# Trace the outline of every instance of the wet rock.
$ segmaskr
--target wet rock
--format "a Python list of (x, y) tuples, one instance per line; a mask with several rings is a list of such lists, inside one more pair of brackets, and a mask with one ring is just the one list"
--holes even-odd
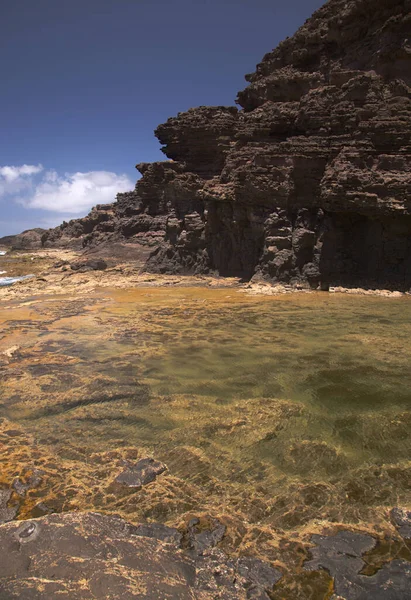
[(29, 490), (37, 488), (41, 484), (42, 480), (41, 475), (41, 471), (36, 470), (25, 480), (18, 478), (14, 479), (13, 484), (12, 482), (12, 487), (16, 492), (20, 496), (24, 497)]
[(206, 589), (215, 594), (212, 598), (230, 598), (232, 593), (235, 598), (246, 598), (252, 600), (269, 600), (273, 587), (282, 577), (281, 573), (259, 559), (247, 558), (236, 561), (227, 557), (219, 548), (211, 548), (205, 553), (195, 557), (198, 587)]
[(130, 526), (129, 531), (133, 535), (152, 538), (166, 542), (175, 545), (176, 547), (180, 547), (183, 536), (178, 530), (158, 523), (149, 523), (136, 526)]
[(261, 587), (257, 585), (253, 584), (247, 590), (247, 599), (254, 600), (270, 600), (270, 597), (265, 590)]
[(36, 518), (51, 514), (55, 511), (54, 510), (43, 502), (39, 502), (39, 503), (35, 505), (31, 512), (31, 517)]
[[(0, 598), (26, 598), (32, 600), (57, 600), (65, 595), (72, 600), (82, 600), (138, 598), (142, 600), (190, 600), (197, 598), (204, 600), (245, 600), (251, 598), (265, 600), (264, 585), (270, 585), (274, 579), (266, 568), (261, 567), (243, 568), (244, 575), (239, 576), (235, 563), (218, 550), (212, 549), (210, 556), (194, 558), (154, 537), (155, 528), (146, 530), (149, 536), (135, 535), (135, 527), (118, 517), (102, 515), (97, 513), (65, 513), (51, 515), (34, 520), (0, 525), (0, 546), (2, 550), (0, 573)], [(261, 581), (255, 585), (254, 579)]]
[(190, 546), (191, 546), (196, 554), (201, 555), (206, 551), (216, 546), (223, 538), (227, 528), (217, 519), (207, 518), (201, 520), (197, 518), (190, 519), (188, 526), (188, 538)]
[(333, 577), (337, 577), (343, 586), (354, 578), (354, 580), (365, 564), (361, 557), (363, 553), (374, 548), (376, 544), (376, 540), (370, 536), (346, 531), (341, 531), (333, 536), (324, 536), (316, 535), (312, 536), (311, 541), (317, 545), (309, 551), (312, 557), (311, 560), (305, 563), (305, 569), (311, 570), (326, 569)]
[(324, 536), (314, 535), (311, 539), (317, 546), (310, 550), (313, 559), (305, 563), (305, 569), (310, 570), (326, 569), (334, 579), (335, 594), (347, 600), (405, 600), (409, 597), (409, 591), (411, 587), (411, 563), (400, 560), (394, 560), (386, 564), (373, 576), (362, 575), (361, 571), (365, 565), (362, 555), (376, 546), (376, 540), (368, 535), (344, 531), (340, 531), (334, 536)]
[(271, 591), (275, 585), (283, 576), (282, 572), (257, 558), (249, 557), (243, 557), (238, 559), (236, 567), (238, 575), (246, 580), (247, 592), (247, 598), (254, 600), (269, 600), (267, 592)]
[(120, 484), (129, 488), (141, 488), (142, 486), (152, 482), (161, 474), (167, 470), (167, 466), (162, 463), (151, 458), (146, 458), (139, 461), (133, 465), (128, 467), (115, 478), (115, 483)]
[(229, 560), (222, 552), (216, 549), (212, 549), (207, 553), (207, 557), (202, 555), (195, 558), (196, 570), (196, 584), (197, 589), (206, 589), (212, 598), (246, 598), (246, 589), (243, 582), (240, 582), (236, 573), (234, 561)]
[(0, 597), (14, 597), (36, 599), (45, 598), (53, 600), (66, 594), (73, 600), (138, 597), (144, 599), (167, 598), (191, 599), (195, 580), (195, 567), (192, 561), (154, 539), (129, 535), (126, 523), (120, 519), (96, 514), (73, 513), (73, 514), (52, 515), (35, 521), (0, 527), (0, 544), (3, 555), (0, 572)]
[(411, 511), (402, 508), (396, 507), (390, 512), (391, 517), (401, 536), (406, 539), (411, 539)]
[(12, 494), (11, 490), (4, 489), (0, 489), (0, 524), (5, 523), (12, 520), (16, 517), (18, 511), (18, 507), (9, 507), (8, 504), (10, 500)]

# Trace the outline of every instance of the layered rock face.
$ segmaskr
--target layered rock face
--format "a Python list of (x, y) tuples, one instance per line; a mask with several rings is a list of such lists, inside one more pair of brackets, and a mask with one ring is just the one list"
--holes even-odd
[(44, 246), (77, 242), (87, 247), (108, 240), (132, 240), (153, 248), (145, 268), (158, 273), (216, 273), (247, 278), (255, 277), (327, 289), (329, 285), (384, 287), (409, 290), (411, 281), (411, 0), (329, 0), (297, 33), (265, 56), (254, 74), (246, 76), (249, 86), (237, 96), (241, 110), (231, 107), (200, 107), (178, 115), (157, 128), (156, 134), (169, 161), (136, 165), (142, 176), (133, 192), (118, 195), (117, 204), (95, 208), (87, 218), (66, 224), (42, 236)]

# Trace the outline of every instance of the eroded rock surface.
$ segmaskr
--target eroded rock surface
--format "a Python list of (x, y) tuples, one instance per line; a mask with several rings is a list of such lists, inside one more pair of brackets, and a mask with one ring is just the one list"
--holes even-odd
[[(186, 546), (187, 538), (179, 530), (156, 523), (134, 525), (117, 516), (90, 512), (74, 512), (49, 515), (41, 518), (7, 523), (0, 526), (0, 543), (2, 550), (2, 560), (0, 566), (0, 597), (27, 599), (56, 599), (66, 594), (75, 599), (126, 598), (212, 600), (266, 600), (279, 597), (289, 597), (295, 587), (281, 588), (275, 587), (284, 580), (282, 571), (254, 556), (229, 557), (219, 547), (221, 536), (214, 536), (205, 547)], [(364, 574), (365, 556), (376, 549), (378, 541), (367, 534), (343, 530), (333, 535), (314, 535), (311, 540), (315, 545), (311, 550), (311, 560), (305, 563), (305, 572), (320, 575), (325, 569), (332, 578), (329, 592), (320, 592), (320, 587), (315, 588), (318, 598), (328, 598), (333, 590), (333, 598), (349, 600), (383, 599), (387, 600), (408, 600), (411, 580), (411, 562), (395, 558), (383, 564), (370, 575)], [(209, 533), (216, 532), (219, 523), (210, 521)], [(201, 522), (188, 524), (188, 535)]]
[(411, 286), (411, 144), (411, 45), (409, 35), (411, 24), (411, 0), (330, 0), (307, 21), (295, 34), (266, 55), (253, 74), (245, 76), (250, 85), (238, 95), (239, 110), (233, 107), (199, 107), (177, 115), (155, 130), (168, 161), (136, 165), (142, 175), (134, 191), (117, 195), (117, 203), (97, 206), (85, 219), (71, 221), (43, 234), (42, 242), (47, 248), (58, 245), (89, 248), (126, 240), (152, 250), (145, 267), (156, 273), (215, 273), (326, 288), (332, 285), (408, 290)]
[[(175, 548), (177, 537), (164, 537), (164, 526), (159, 535), (159, 526), (148, 525), (138, 528), (115, 516), (107, 516), (96, 513), (64, 513), (29, 521), (9, 523), (0, 527), (0, 544), (3, 556), (0, 567), (0, 594), (1, 598), (40, 599), (46, 598), (52, 600), (68, 594), (71, 599), (124, 598), (183, 600), (220, 598), (227, 600), (237, 600), (260, 597), (272, 588), (280, 574), (260, 561), (256, 568), (248, 561), (242, 563), (228, 560), (221, 552), (218, 556), (218, 570), (215, 556), (195, 558)], [(247, 593), (250, 588), (258, 589), (260, 596)]]
[(312, 540), (317, 546), (311, 550), (312, 558), (304, 567), (308, 570), (326, 569), (334, 579), (334, 589), (338, 598), (343, 598), (347, 600), (365, 600), (369, 599), (378, 600), (405, 600), (410, 597), (409, 593), (411, 588), (411, 563), (403, 560), (393, 560), (387, 563), (372, 576), (360, 573), (366, 563), (362, 558), (364, 553), (376, 547), (376, 540), (368, 535), (346, 531), (341, 531), (333, 536), (324, 536), (316, 535), (312, 536)]

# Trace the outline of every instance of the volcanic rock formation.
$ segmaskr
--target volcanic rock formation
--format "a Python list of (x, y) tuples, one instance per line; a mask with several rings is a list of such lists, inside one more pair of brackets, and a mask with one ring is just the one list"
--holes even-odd
[(411, 289), (411, 0), (330, 0), (291, 37), (265, 56), (254, 74), (245, 76), (250, 85), (237, 96), (241, 111), (233, 107), (199, 107), (180, 114), (157, 128), (156, 134), (169, 161), (136, 165), (142, 176), (133, 192), (118, 195), (116, 204), (95, 207), (87, 218), (69, 222), (43, 235), (43, 245), (94, 246), (104, 241), (131, 240), (153, 248), (145, 268), (160, 273), (216, 273), (247, 278), (254, 277), (327, 289), (329, 285), (380, 287), (405, 290)]

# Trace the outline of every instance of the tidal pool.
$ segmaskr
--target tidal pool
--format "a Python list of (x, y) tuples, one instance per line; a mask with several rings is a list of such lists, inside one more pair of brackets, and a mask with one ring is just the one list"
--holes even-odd
[[(230, 532), (225, 542), (229, 549), (254, 552), (272, 560), (284, 559), (284, 540), (296, 542), (328, 525), (342, 523), (379, 533), (391, 528), (386, 512), (391, 506), (411, 503), (411, 300), (313, 293), (254, 298), (234, 289), (154, 288), (96, 292), (90, 298), (50, 297), (0, 308), (0, 351), (16, 348), (1, 366), (2, 468), (4, 482), (35, 468), (42, 469), (44, 483), (21, 500), (20, 516), (35, 515), (39, 501), (55, 510), (95, 509), (118, 512), (131, 520), (151, 519), (176, 524), (200, 512), (224, 518)], [(168, 464), (168, 474), (139, 492), (118, 494), (110, 485), (125, 461), (151, 455)]]

